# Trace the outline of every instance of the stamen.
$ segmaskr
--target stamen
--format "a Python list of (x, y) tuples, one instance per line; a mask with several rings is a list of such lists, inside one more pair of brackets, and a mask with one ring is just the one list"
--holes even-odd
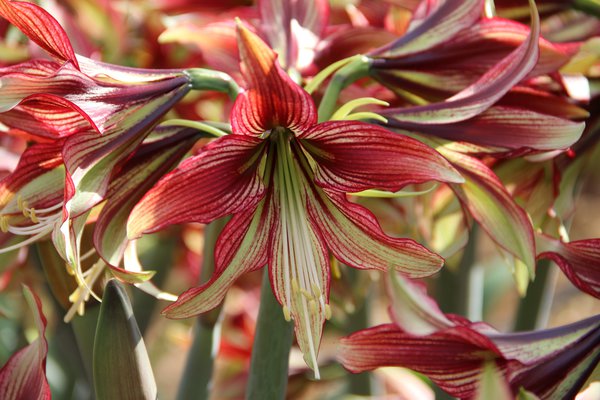
[(37, 224), (40, 222), (36, 214), (35, 209), (36, 208), (30, 208), (29, 211), (29, 217), (33, 223)]
[(283, 309), (284, 317), (287, 322), (290, 322), (291, 320), (291, 316), (290, 309), (285, 305), (284, 304)]
[(325, 318), (328, 320), (330, 320), (332, 316), (332, 312), (331, 308), (329, 304), (326, 304), (325, 307)]
[(330, 262), (332, 274), (334, 278), (339, 280), (341, 277), (341, 271), (339, 267), (339, 264), (336, 258), (332, 257), (331, 258)]
[(8, 216), (4, 215), (0, 215), (0, 229), (3, 233), (7, 233), (9, 231), (9, 227)]
[(24, 202), (19, 196), (19, 200), (21, 201), (21, 205), (20, 203), (19, 208), (21, 210), (24, 217), (29, 218), (28, 204), (25, 200)]

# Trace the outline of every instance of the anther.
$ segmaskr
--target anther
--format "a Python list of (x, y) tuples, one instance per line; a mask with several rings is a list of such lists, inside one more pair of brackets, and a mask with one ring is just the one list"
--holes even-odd
[(341, 277), (341, 272), (337, 259), (336, 259), (332, 257), (331, 260), (331, 270), (334, 278), (336, 279), (340, 279)]
[(326, 304), (325, 307), (325, 318), (328, 320), (330, 320), (332, 316), (332, 312), (331, 308), (329, 304)]
[(0, 229), (3, 233), (7, 233), (9, 230), (9, 226), (8, 217), (4, 215), (1, 215), (0, 218)]
[(38, 219), (34, 208), (30, 208), (29, 211), (29, 217), (34, 224), (38, 224), (39, 223), (39, 219)]
[(22, 208), (20, 206), (20, 208), (22, 211), (24, 217), (29, 218), (29, 212), (28, 205), (27, 201), (23, 201), (21, 202)]
[(291, 315), (290, 311), (288, 307), (284, 305), (283, 307), (283, 311), (284, 317), (287, 322), (290, 322), (291, 320)]
[(308, 300), (312, 300), (313, 299), (313, 295), (308, 291), (302, 288), (300, 291)]
[(317, 314), (318, 310), (317, 308), (317, 304), (315, 300), (314, 299), (309, 301), (309, 307), (312, 314)]
[(297, 280), (296, 279), (292, 279), (291, 282), (292, 287), (292, 291), (294, 294), (298, 294), (300, 291)]
[(311, 283), (312, 292), (313, 292), (315, 298), (319, 298), (322, 294), (322, 292), (317, 284), (313, 282), (314, 283)]

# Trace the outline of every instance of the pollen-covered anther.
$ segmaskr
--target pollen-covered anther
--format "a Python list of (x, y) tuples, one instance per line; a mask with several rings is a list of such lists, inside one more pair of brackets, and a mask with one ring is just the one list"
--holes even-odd
[(30, 208), (28, 212), (30, 214), (28, 215), (31, 221), (36, 224), (40, 222), (36, 214), (35, 208)]
[(291, 281), (292, 291), (294, 295), (296, 295), (300, 293), (300, 289), (297, 280), (294, 278), (293, 277)]
[(333, 257), (331, 257), (331, 261), (330, 263), (331, 267), (331, 271), (334, 278), (339, 280), (341, 277), (341, 271), (339, 267), (338, 260)]
[(310, 311), (314, 316), (315, 313), (316, 315), (318, 311), (317, 302), (313, 299), (312, 299), (309, 301), (309, 305)]
[(8, 216), (4, 215), (0, 215), (0, 229), (3, 233), (7, 233), (9, 231), (9, 227)]
[(331, 308), (329, 304), (326, 304), (325, 307), (325, 318), (328, 320), (330, 320), (332, 316), (332, 312)]
[(309, 301), (314, 300), (315, 297), (314, 297), (312, 293), (309, 292), (309, 291), (302, 288), (301, 287), (300, 291), (304, 297), (306, 297)]
[(290, 322), (292, 318), (291, 317), (290, 309), (286, 306), (284, 304), (283, 309), (283, 311), (284, 317), (287, 322)]
[(314, 296), (314, 298), (320, 298), (322, 295), (322, 291), (316, 283), (312, 282), (311, 284), (311, 288)]

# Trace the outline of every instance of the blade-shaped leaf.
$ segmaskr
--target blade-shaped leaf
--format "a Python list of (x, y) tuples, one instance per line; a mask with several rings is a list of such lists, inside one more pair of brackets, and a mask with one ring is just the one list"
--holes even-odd
[(145, 345), (134, 316), (128, 296), (125, 291), (116, 280), (110, 280), (106, 285), (97, 326), (94, 345), (94, 386), (97, 400), (109, 400), (118, 399), (129, 400), (157, 400), (157, 389)]

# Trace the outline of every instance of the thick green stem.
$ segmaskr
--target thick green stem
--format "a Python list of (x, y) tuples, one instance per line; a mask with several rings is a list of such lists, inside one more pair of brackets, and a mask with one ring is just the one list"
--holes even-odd
[[(366, 328), (370, 326), (369, 315), (370, 296), (365, 294), (363, 301), (359, 304), (354, 313), (348, 316), (346, 327), (348, 334), (353, 333)], [(370, 396), (372, 391), (371, 380), (371, 373), (367, 372), (355, 374), (348, 374), (348, 392), (353, 395)], [(350, 283), (356, 288), (360, 283), (357, 275), (363, 272), (352, 268), (346, 268), (346, 269)]]
[(356, 59), (338, 70), (333, 76), (324, 94), (319, 107), (318, 113), (320, 122), (328, 120), (333, 114), (341, 91), (355, 81), (363, 77), (368, 76), (369, 72), (370, 60), (368, 57), (364, 56)]
[(514, 331), (525, 331), (544, 328), (546, 326), (550, 311), (556, 278), (557, 276), (557, 270), (550, 260), (545, 259), (538, 262), (536, 270), (536, 277), (533, 283), (529, 285), (526, 296), (520, 300), (514, 325)]
[(288, 377), (289, 354), (293, 338), (293, 323), (285, 321), (281, 306), (275, 298), (272, 292), (267, 268), (265, 268), (262, 284), (260, 306), (251, 360), (250, 373), (246, 395), (246, 399), (285, 399)]
[(218, 71), (200, 68), (192, 68), (185, 71), (186, 74), (190, 77), (191, 81), (192, 89), (197, 90), (212, 90), (220, 92), (227, 93), (231, 99), (235, 99), (237, 96), (240, 90), (237, 84), (228, 74)]
[[(222, 305), (198, 317), (196, 323), (193, 344), (189, 351), (186, 365), (176, 398), (182, 400), (194, 398), (200, 400), (209, 398), (214, 361), (220, 340), (220, 318)], [(200, 278), (201, 284), (209, 280), (214, 271), (214, 249), (218, 237), (227, 221), (225, 217), (206, 226), (204, 234), (204, 241), (203, 263)]]
[(465, 316), (473, 320), (481, 320), (481, 313), (483, 298), (481, 292), (481, 288), (483, 284), (482, 271), (475, 266), (478, 225), (474, 224), (470, 234), (469, 240), (464, 250), (461, 262), (455, 270), (445, 267), (442, 269), (437, 288), (437, 299), (441, 309), (446, 313), (453, 313)]

